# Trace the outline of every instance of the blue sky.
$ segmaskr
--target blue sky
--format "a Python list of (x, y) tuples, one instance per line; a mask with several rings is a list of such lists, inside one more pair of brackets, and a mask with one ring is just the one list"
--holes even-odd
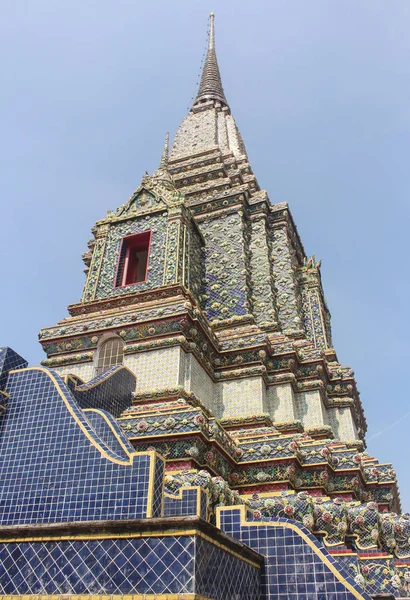
[(159, 161), (165, 132), (174, 134), (195, 93), (205, 44), (208, 13), (215, 11), (216, 47), (226, 95), (244, 139), (250, 160), (261, 187), (267, 189), (272, 202), (288, 201), (308, 255), (323, 259), (322, 276), (332, 320), (334, 341), (340, 362), (354, 367), (368, 422), (368, 451), (382, 462), (392, 461), (398, 473), (403, 509), (410, 512), (409, 440), (410, 412), (408, 377), (409, 349), (409, 277), (407, 240), (409, 236), (410, 72), (409, 0), (266, 0), (143, 2), (132, 0), (3, 0), (0, 9), (1, 92), (0, 97), (1, 132), (0, 163), (2, 287), (0, 297), (0, 345), (9, 345), (36, 365), (43, 357), (36, 335), (42, 326), (51, 325), (66, 315), (66, 305), (80, 299), (84, 279), (82, 258), (93, 222), (124, 202), (138, 185), (145, 170), (154, 171)]

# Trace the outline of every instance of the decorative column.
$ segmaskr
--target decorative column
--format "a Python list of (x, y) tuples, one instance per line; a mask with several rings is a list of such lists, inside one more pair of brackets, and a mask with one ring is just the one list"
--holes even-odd
[(302, 297), (303, 317), (305, 330), (308, 338), (318, 349), (325, 350), (332, 347), (330, 323), (330, 314), (327, 308), (323, 293), (320, 274), (320, 261), (316, 262), (314, 256), (307, 260), (305, 265), (298, 270), (298, 278)]
[(282, 331), (287, 335), (300, 337), (304, 333), (302, 317), (300, 292), (298, 288), (297, 273), (300, 258), (297, 254), (302, 254), (302, 250), (296, 247), (297, 237), (293, 229), (293, 224), (290, 219), (287, 204), (283, 203), (273, 206), (269, 220), (269, 232), (272, 250), (271, 257), (274, 280), (279, 325)]

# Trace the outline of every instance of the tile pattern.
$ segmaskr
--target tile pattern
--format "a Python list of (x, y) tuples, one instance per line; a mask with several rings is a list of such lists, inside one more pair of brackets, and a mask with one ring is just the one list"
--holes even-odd
[(326, 410), (322, 402), (321, 396), (319, 391), (309, 391), (305, 392), (299, 392), (296, 396), (296, 416), (298, 420), (302, 422), (305, 428), (316, 427), (327, 424), (327, 419)]
[(263, 325), (270, 325), (277, 322), (277, 318), (276, 305), (274, 297), (274, 289), (271, 266), (269, 258), (270, 249), (269, 248), (265, 220), (265, 216), (263, 213), (252, 220), (249, 227), (249, 239), (250, 261), (252, 285), (252, 294), (253, 298), (252, 311), (258, 324)]
[(165, 461), (157, 459), (155, 462), (154, 468), (155, 468), (152, 494), (152, 517), (160, 517), (163, 515), (164, 497), (164, 483), (165, 465)]
[(290, 383), (289, 384), (272, 386), (267, 387), (266, 394), (269, 413), (271, 416), (274, 422), (290, 422), (296, 420), (297, 418), (295, 411), (295, 407), (296, 401), (294, 392)]
[(68, 386), (78, 405), (82, 408), (100, 408), (109, 412), (116, 417), (119, 417), (123, 411), (127, 409), (131, 404), (132, 395), (135, 390), (136, 382), (136, 377), (126, 368), (117, 365), (110, 368), (88, 382), (84, 384), (80, 384), (72, 378), (68, 378)]
[(139, 392), (157, 390), (163, 388), (167, 388), (178, 385), (180, 380), (181, 358), (181, 350), (177, 347), (172, 348), (166, 348), (125, 356), (124, 364), (136, 375), (136, 390)]
[(359, 558), (355, 555), (339, 556), (335, 557), (345, 570), (351, 574), (357, 584), (365, 588), (368, 594), (375, 596), (379, 594), (390, 594), (394, 597), (409, 597), (410, 589), (410, 572), (409, 565), (395, 565), (393, 559), (388, 556), (382, 556), (370, 553), (367, 556), (363, 554)]
[(59, 367), (53, 367), (53, 370), (57, 372), (61, 377), (68, 375), (74, 375), (78, 377), (83, 381), (87, 382), (93, 378), (95, 371), (95, 367), (93, 363), (80, 363)]
[(351, 410), (349, 406), (344, 408), (331, 408), (327, 409), (327, 415), (329, 423), (331, 426), (336, 438), (345, 441), (358, 439), (357, 430), (351, 416)]
[[(86, 409), (85, 414), (88, 421), (95, 431), (98, 437), (116, 454), (125, 460), (129, 460), (129, 454), (135, 451), (130, 442), (122, 436), (122, 432), (117, 422), (110, 413), (100, 409)], [(112, 435), (114, 430), (116, 436)]]
[(259, 600), (259, 568), (250, 564), (201, 538), (190, 536), (168, 536), (131, 539), (117, 539), (35, 542), (0, 544), (0, 593), (17, 595), (28, 594), (174, 594), (195, 593), (217, 600), (224, 600), (229, 597), (239, 598), (243, 600)]
[(197, 515), (198, 496), (199, 490), (198, 488), (192, 488), (190, 489), (182, 489), (179, 496), (172, 496), (168, 494), (165, 496), (164, 503), (164, 516), (190, 516)]
[(7, 411), (3, 419), (3, 427), (0, 439), (0, 467), (2, 474), (2, 485), (0, 491), (0, 524), (16, 524), (46, 522), (63, 522), (81, 520), (137, 518), (146, 516), (149, 508), (150, 465), (154, 454), (138, 455), (126, 461), (99, 437), (59, 376), (44, 369), (27, 369), (10, 374), (7, 389), (10, 396)]
[(205, 258), (206, 280), (205, 304), (207, 315), (211, 322), (215, 320), (224, 320), (232, 317), (243, 316), (249, 312), (248, 291), (244, 244), (244, 227), (241, 215), (238, 211), (233, 214), (224, 214), (219, 217), (201, 222), (199, 226), (205, 240)]
[(315, 257), (306, 260), (304, 265), (299, 270), (298, 277), (300, 290), (302, 301), (303, 319), (307, 337), (318, 348), (324, 349), (332, 347), (331, 331), (330, 324), (330, 315), (324, 297), (320, 274), (320, 263), (316, 262)]
[(6, 387), (9, 371), (17, 369), (25, 369), (28, 365), (27, 361), (17, 354), (15, 351), (8, 347), (0, 347), (0, 390), (4, 390)]
[[(269, 525), (269, 518), (259, 524), (251, 518), (246, 524), (241, 524), (240, 509), (223, 509), (221, 513), (221, 526), (224, 531), (248, 545), (266, 557), (265, 568), (262, 577), (262, 596), (268, 600), (324, 600), (330, 598), (341, 600), (371, 600), (370, 597), (338, 563), (308, 530), (300, 525), (300, 533), (287, 527), (288, 519), (271, 519), (284, 525)], [(335, 574), (335, 570), (340, 573), (339, 577)], [(344, 582), (351, 586), (350, 591)]]
[(283, 332), (285, 332), (303, 329), (300, 306), (300, 302), (295, 268), (294, 267), (294, 262), (292, 245), (289, 234), (289, 229), (284, 222), (281, 226), (271, 227), (269, 231), (272, 252), (271, 256), (271, 260), (275, 283), (276, 293), (276, 299), (279, 323)]
[(237, 598), (241, 600), (260, 600), (260, 573), (259, 568), (241, 560), (231, 554), (227, 553), (222, 549), (200, 538), (196, 538), (195, 584), (195, 591), (199, 594), (206, 597), (224, 600), (228, 598)]
[(186, 359), (185, 366), (185, 382), (186, 388), (193, 392), (203, 403), (208, 408), (214, 412), (214, 389), (215, 385), (211, 378), (197, 360), (192, 354), (187, 354), (185, 358)]
[(222, 400), (223, 406), (223, 416), (228, 417), (243, 416), (247, 415), (260, 414), (267, 412), (265, 397), (265, 385), (261, 377), (252, 377), (223, 382), (222, 384), (223, 390), (223, 396)]
[(107, 594), (129, 594), (194, 593), (194, 584), (195, 542), (193, 537), (174, 537), (135, 539), (115, 539), (16, 543), (0, 544), (0, 592), (4, 594), (84, 594), (88, 593)]

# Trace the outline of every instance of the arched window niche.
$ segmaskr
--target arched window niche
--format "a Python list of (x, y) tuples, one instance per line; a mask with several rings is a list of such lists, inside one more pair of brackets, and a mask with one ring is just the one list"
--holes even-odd
[(102, 342), (98, 350), (95, 371), (95, 376), (97, 376), (104, 372), (111, 367), (117, 365), (122, 365), (124, 358), (124, 345), (122, 340), (117, 336), (113, 337), (110, 337)]

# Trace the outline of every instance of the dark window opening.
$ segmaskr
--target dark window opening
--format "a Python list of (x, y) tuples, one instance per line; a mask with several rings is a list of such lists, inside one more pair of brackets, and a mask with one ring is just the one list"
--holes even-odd
[(119, 261), (117, 271), (115, 287), (120, 287), (146, 281), (148, 264), (150, 242), (151, 240), (151, 231), (124, 237), (122, 241)]

